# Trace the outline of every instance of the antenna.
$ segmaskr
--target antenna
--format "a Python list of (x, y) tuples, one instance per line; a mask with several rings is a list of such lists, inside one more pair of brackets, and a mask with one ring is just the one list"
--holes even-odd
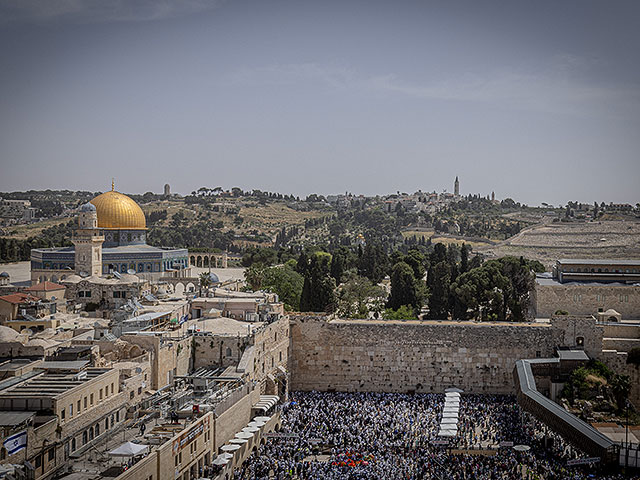
[(113, 176), (112, 178), (112, 191), (114, 191), (115, 187), (115, 182)]

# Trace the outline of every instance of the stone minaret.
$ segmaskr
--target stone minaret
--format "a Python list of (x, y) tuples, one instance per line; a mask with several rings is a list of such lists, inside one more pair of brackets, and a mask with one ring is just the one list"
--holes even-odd
[(454, 194), (455, 196), (459, 196), (459, 181), (458, 176), (456, 176), (454, 184)]
[(81, 207), (78, 219), (78, 227), (72, 239), (75, 246), (75, 271), (77, 274), (100, 275), (102, 272), (102, 244), (104, 241), (104, 237), (98, 227), (98, 223), (96, 207), (92, 203), (87, 203)]

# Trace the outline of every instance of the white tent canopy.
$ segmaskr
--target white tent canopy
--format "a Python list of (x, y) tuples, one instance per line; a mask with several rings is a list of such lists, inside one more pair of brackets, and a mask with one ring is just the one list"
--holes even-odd
[(438, 434), (439, 437), (454, 437), (457, 435), (457, 431), (453, 430), (440, 430)]
[(241, 448), (241, 446), (239, 445), (223, 445), (221, 448), (222, 451), (227, 452), (232, 452), (237, 450)]
[(219, 466), (226, 465), (229, 461), (229, 459), (225, 458), (217, 457), (212, 463), (215, 465), (221, 465)]
[(465, 392), (461, 389), (456, 387), (451, 387), (446, 389), (445, 388), (445, 393), (461, 393)]
[(447, 412), (443, 412), (442, 418), (444, 419), (447, 418), (458, 418), (459, 415), (457, 411), (451, 411)]
[(460, 393), (456, 392), (447, 392), (446, 394), (445, 392), (445, 397), (448, 398), (460, 398)]
[(245, 439), (249, 439), (253, 437), (254, 433), (250, 432), (242, 431), (235, 435), (236, 438)]
[(148, 445), (142, 445), (131, 442), (126, 442), (121, 445), (115, 449), (109, 452), (109, 455), (117, 457), (129, 457), (143, 454), (148, 452)]
[(451, 424), (455, 424), (454, 425), (458, 423), (458, 419), (456, 418), (443, 418), (441, 422), (440, 421), (441, 425)]

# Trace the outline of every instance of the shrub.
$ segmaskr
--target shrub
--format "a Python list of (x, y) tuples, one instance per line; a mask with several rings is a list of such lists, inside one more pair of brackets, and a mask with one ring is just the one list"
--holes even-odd
[(640, 347), (634, 347), (628, 352), (627, 359), (627, 364), (634, 364), (632, 365), (640, 366)]

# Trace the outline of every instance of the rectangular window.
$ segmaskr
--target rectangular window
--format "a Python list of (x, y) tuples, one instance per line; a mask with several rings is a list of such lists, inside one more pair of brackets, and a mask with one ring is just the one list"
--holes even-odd
[(79, 291), (78, 293), (78, 297), (83, 298), (84, 298), (84, 291)]
[(52, 461), (54, 459), (55, 455), (55, 449), (50, 449), (48, 452), (48, 461)]
[(70, 404), (69, 407), (69, 414), (71, 418), (73, 415), (73, 404)]
[(90, 404), (93, 405), (94, 403), (94, 395), (92, 392), (90, 395)]
[(77, 412), (80, 413), (81, 407), (81, 400), (78, 400), (77, 403)]
[(114, 383), (112, 383), (111, 386), (111, 393), (113, 396), (114, 392)]
[(88, 403), (88, 399), (85, 395), (83, 402), (83, 405), (84, 409), (87, 409)]
[(102, 400), (103, 396), (103, 390), (104, 389), (100, 388), (99, 393), (99, 400)]
[(65, 418), (65, 412), (66, 414), (64, 407), (61, 411), (61, 419), (64, 420)]

